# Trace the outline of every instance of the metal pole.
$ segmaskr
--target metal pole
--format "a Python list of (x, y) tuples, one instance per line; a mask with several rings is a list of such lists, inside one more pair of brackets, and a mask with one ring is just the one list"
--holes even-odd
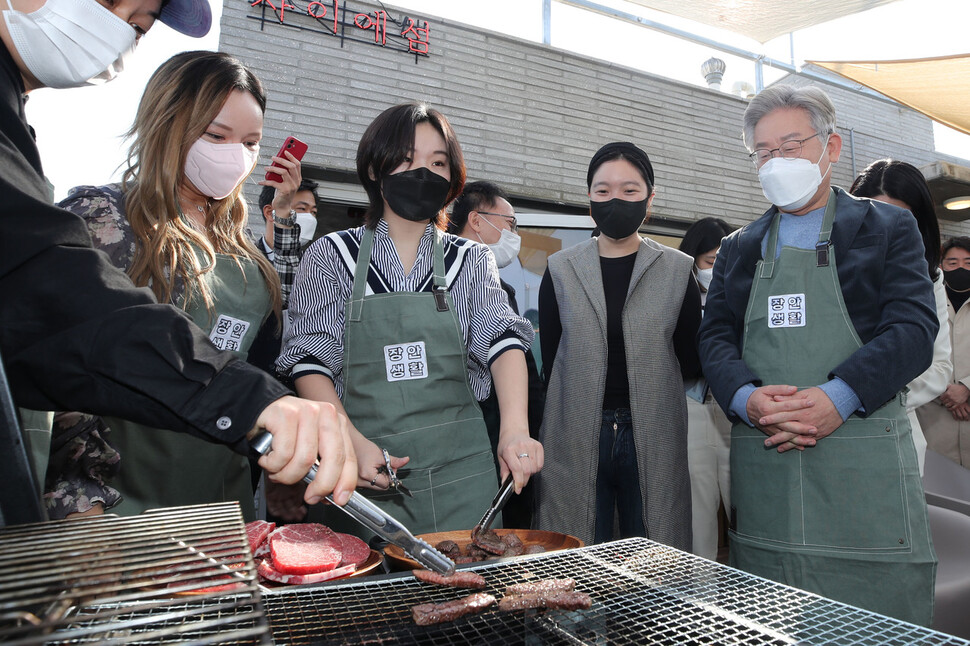
[(850, 149), (850, 153), (852, 170), (852, 174), (853, 180), (857, 177), (856, 156), (855, 152), (854, 135), (854, 128), (850, 128), (849, 131)]
[(543, 0), (542, 4), (543, 42), (544, 45), (551, 45), (551, 0)]

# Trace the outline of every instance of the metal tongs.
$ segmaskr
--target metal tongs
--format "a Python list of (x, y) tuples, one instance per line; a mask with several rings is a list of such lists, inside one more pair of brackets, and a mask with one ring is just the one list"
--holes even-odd
[[(391, 467), (391, 461), (390, 456), (387, 450), (382, 448), (382, 452), (385, 464), (377, 468), (377, 473), (388, 475), (390, 483), (397, 491), (413, 498), (413, 495), (410, 491), (397, 476), (396, 470)], [(373, 486), (374, 481), (370, 482)]]
[[(328, 494), (326, 500), (358, 522), (391, 543), (400, 547), (411, 557), (423, 566), (442, 575), (452, 575), (455, 570), (455, 563), (425, 541), (417, 538), (402, 524), (363, 496), (354, 491), (345, 506), (336, 505)], [(261, 455), (266, 455), (271, 449), (272, 435), (265, 431), (260, 431), (251, 442), (252, 448)], [(318, 472), (315, 464), (303, 479), (308, 484), (312, 482)]]
[(499, 513), (504, 507), (513, 493), (515, 484), (513, 476), (510, 472), (482, 518), (472, 531), (471, 535), (472, 539), (487, 531)]

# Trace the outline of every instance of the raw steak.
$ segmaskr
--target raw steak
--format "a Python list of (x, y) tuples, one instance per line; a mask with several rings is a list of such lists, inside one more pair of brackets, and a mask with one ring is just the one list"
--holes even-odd
[(297, 585), (317, 583), (349, 575), (355, 571), (356, 566), (350, 565), (327, 571), (300, 575), (281, 572), (272, 566), (268, 560), (262, 560), (258, 566), (257, 571), (260, 576), (274, 582)]
[(262, 544), (257, 548), (253, 552), (254, 560), (271, 558), (270, 541), (265, 539)]
[(257, 550), (266, 540), (269, 535), (276, 527), (275, 523), (268, 522), (264, 520), (257, 520), (246, 524), (246, 529), (251, 550), (254, 555)]
[(361, 567), (371, 555), (371, 551), (368, 545), (364, 541), (357, 537), (349, 534), (339, 533), (335, 533), (340, 542), (340, 550), (342, 554), (342, 559), (340, 563), (340, 567), (353, 564), (357, 567)]
[(269, 538), (273, 568), (284, 574), (304, 574), (319, 573), (336, 568), (343, 558), (340, 550), (341, 542), (335, 532), (325, 526), (313, 523), (286, 525), (274, 531)]
[(417, 625), (425, 626), (455, 620), (465, 615), (480, 612), (496, 602), (495, 596), (484, 593), (475, 593), (464, 598), (438, 604), (432, 603), (417, 605), (412, 608), (413, 619)]

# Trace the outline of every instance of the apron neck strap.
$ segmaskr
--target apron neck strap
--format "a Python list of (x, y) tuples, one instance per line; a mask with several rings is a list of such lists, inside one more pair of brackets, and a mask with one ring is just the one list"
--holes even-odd
[[(355, 321), (361, 320), (364, 296), (366, 291), (367, 278), (373, 245), (374, 237), (374, 229), (365, 228), (361, 241), (354, 274), (354, 280), (350, 310), (350, 320)], [(446, 290), (446, 284), (442, 232), (437, 226), (432, 226), (433, 234), (433, 285), (436, 296), (440, 302), (444, 302), (443, 294)]]
[(433, 284), (436, 291), (446, 289), (446, 282), (444, 266), (444, 257), (442, 237), (443, 233), (436, 225), (432, 225), (433, 233)]
[(363, 299), (365, 292), (374, 237), (374, 230), (369, 227), (365, 227), (358, 252), (354, 275), (354, 279), (349, 317), (350, 321), (360, 321), (363, 308)]
[(776, 211), (771, 223), (769, 230), (765, 254), (761, 264), (760, 278), (764, 279), (771, 278), (776, 260), (776, 253), (778, 234), (780, 225), (781, 211)]
[(830, 260), (830, 253), (831, 243), (830, 239), (833, 227), (836, 201), (836, 194), (833, 188), (827, 203), (819, 235), (819, 239), (816, 245), (816, 267), (825, 267), (829, 266)]
[[(817, 266), (822, 267), (829, 265), (830, 239), (833, 227), (837, 199), (835, 189), (831, 189), (826, 205), (818, 241), (816, 245)], [(760, 278), (771, 278), (776, 260), (776, 255), (779, 228), (782, 214), (780, 211), (776, 211), (771, 223), (769, 230), (765, 254), (761, 267)]]

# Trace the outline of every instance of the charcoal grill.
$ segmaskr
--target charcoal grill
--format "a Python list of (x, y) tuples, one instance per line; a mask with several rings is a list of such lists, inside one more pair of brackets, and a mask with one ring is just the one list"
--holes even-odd
[(504, 613), (496, 609), (436, 626), (422, 627), (413, 624), (410, 608), (416, 604), (457, 599), (471, 592), (419, 583), (411, 576), (387, 576), (363, 581), (266, 593), (264, 599), (275, 642), (280, 645), (325, 644), (610, 644), (735, 644), (784, 645), (789, 644), (956, 645), (970, 642), (783, 586), (644, 539), (629, 539), (595, 546), (513, 559), (472, 567), (487, 579), (489, 592), (500, 598), (506, 585), (537, 579), (571, 577), (577, 581), (577, 590), (591, 594), (594, 606), (586, 611), (532, 611)]
[(0, 643), (17, 645), (190, 643), (199, 644), (272, 644), (243, 520), (237, 503), (165, 509), (127, 518), (108, 516), (16, 526), (0, 530)]

